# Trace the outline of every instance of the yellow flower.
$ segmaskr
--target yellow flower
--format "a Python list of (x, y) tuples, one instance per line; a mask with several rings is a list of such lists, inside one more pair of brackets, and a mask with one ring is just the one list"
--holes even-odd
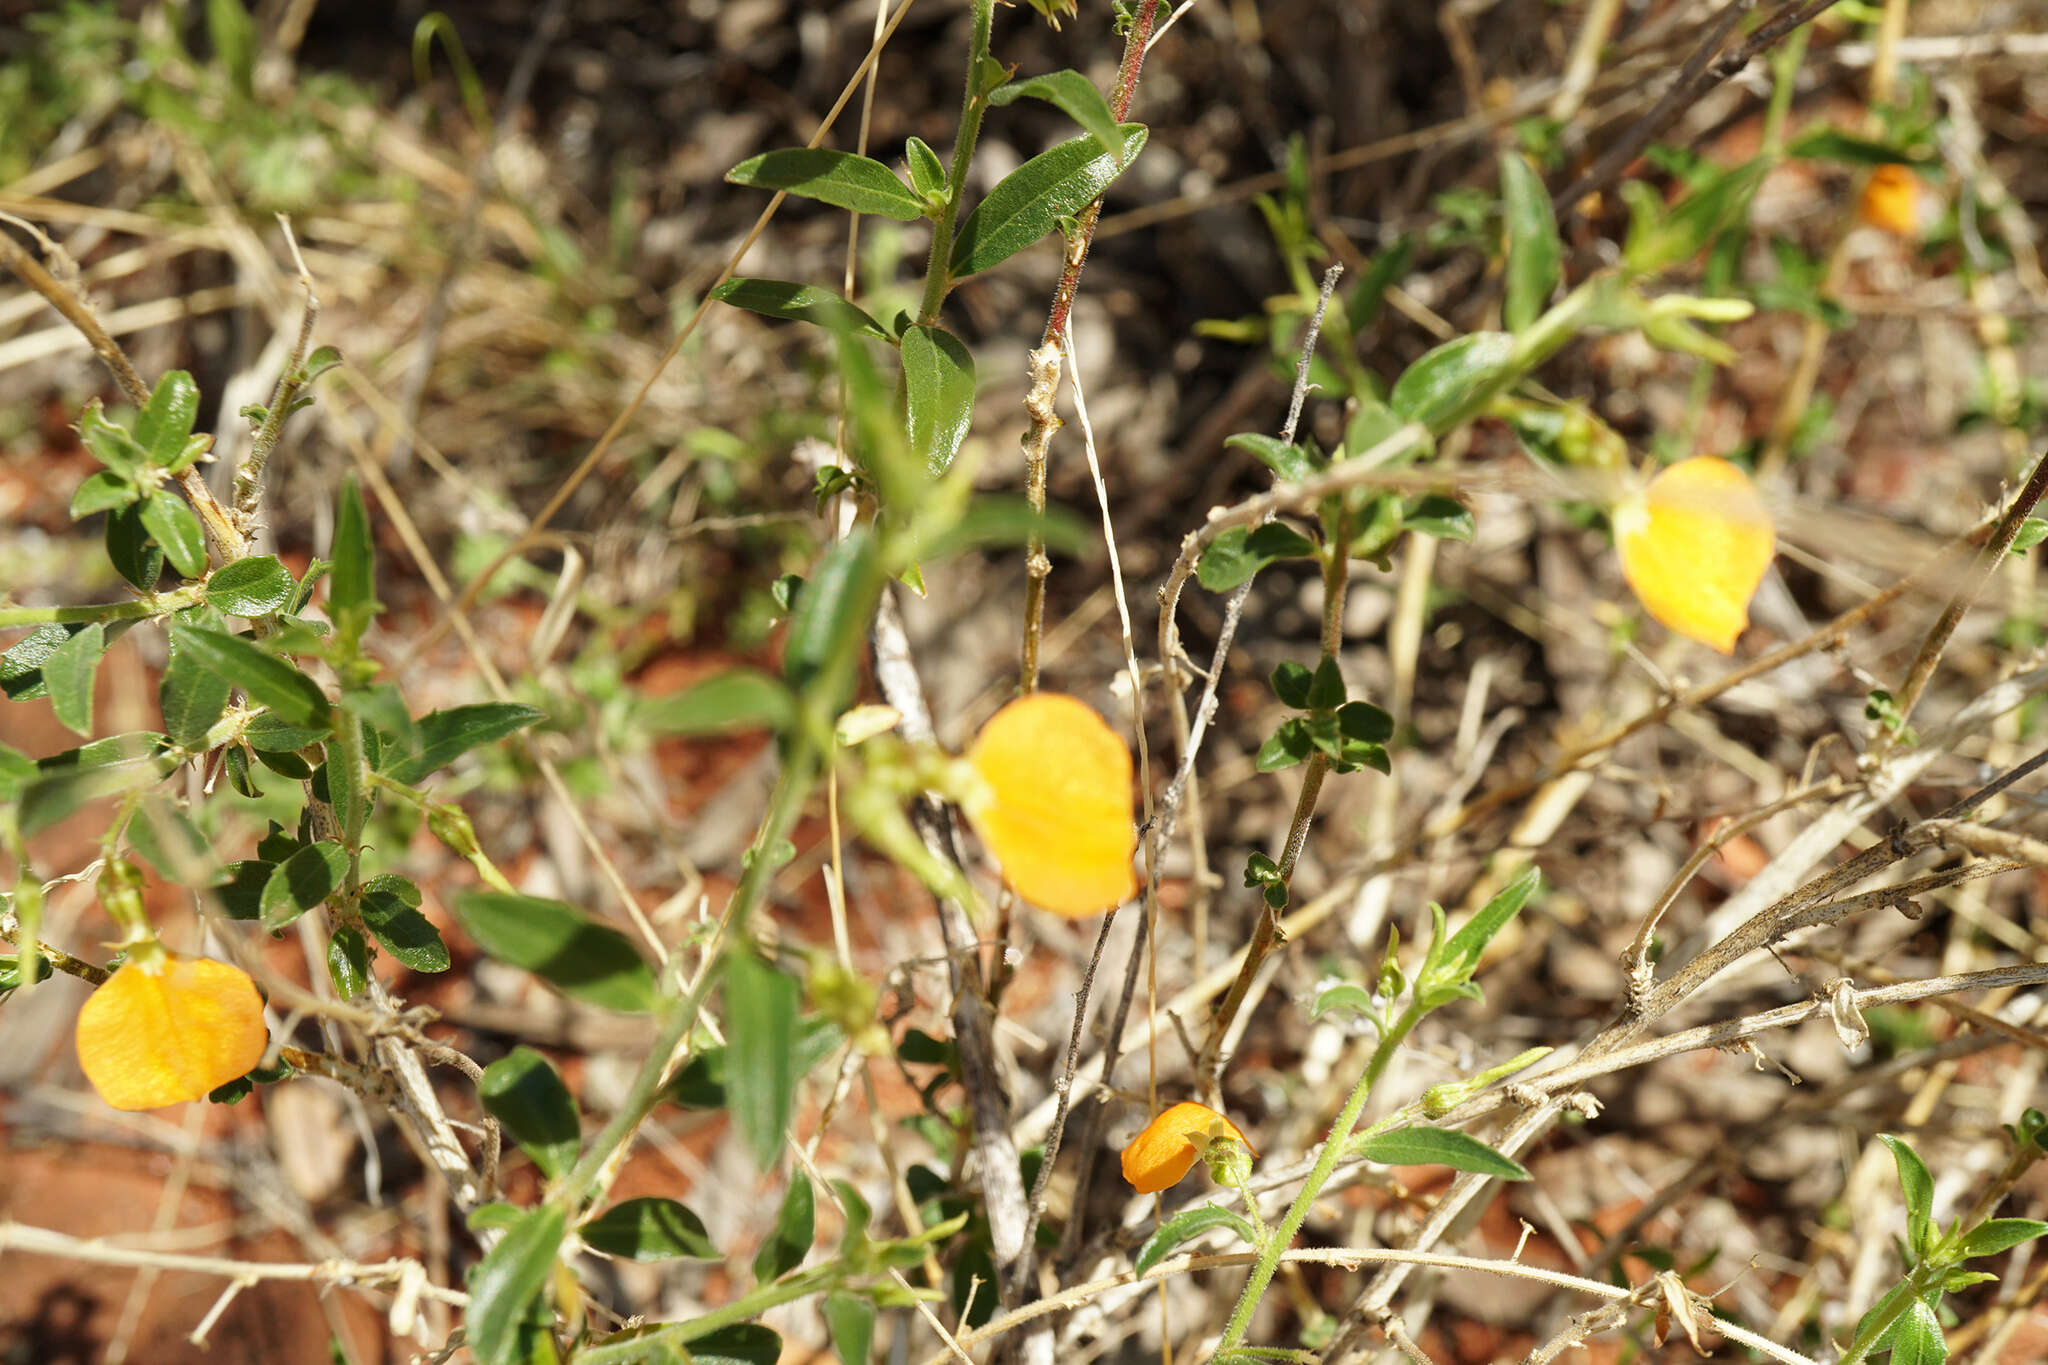
[(93, 993), (79, 1013), (76, 1032), (77, 1056), (88, 1079), (108, 1105), (120, 1110), (142, 1110), (203, 1098), (210, 1090), (244, 1075), (260, 1063), (268, 1043), (261, 999), (249, 975), (228, 964), (170, 953), (146, 953), (122, 966)]
[(1772, 519), (1746, 473), (1724, 459), (1703, 456), (1686, 459), (1658, 473), (1643, 494), (1614, 509), (1614, 523), (1624, 578), (1651, 616), (1678, 633), (1729, 654), (1748, 621), (1748, 605), (1774, 555), (1775, 537)]
[(1917, 237), (1921, 232), (1923, 183), (1915, 173), (1903, 165), (1888, 163), (1874, 168), (1864, 188), (1859, 205), (1860, 216), (1867, 223), (1903, 237)]
[(1137, 837), (1131, 814), (1132, 761), (1127, 745), (1094, 710), (1072, 697), (1036, 692), (1009, 703), (987, 722), (965, 757), (988, 787), (988, 799), (970, 809), (970, 819), (1010, 885), (1026, 901), (1071, 918), (1107, 911), (1131, 897), (1137, 885), (1131, 864)]
[(1122, 1175), (1139, 1193), (1157, 1193), (1181, 1181), (1213, 1140), (1228, 1139), (1240, 1144), (1255, 1157), (1259, 1154), (1230, 1119), (1200, 1103), (1185, 1100), (1158, 1114), (1121, 1152)]

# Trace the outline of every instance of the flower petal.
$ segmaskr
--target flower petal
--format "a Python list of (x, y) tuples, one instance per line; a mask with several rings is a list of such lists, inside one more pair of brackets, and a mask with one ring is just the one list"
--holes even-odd
[(1226, 1136), (1258, 1155), (1244, 1135), (1227, 1117), (1195, 1101), (1182, 1101), (1160, 1113), (1126, 1146), (1121, 1155), (1122, 1175), (1139, 1193), (1155, 1193), (1174, 1185), (1188, 1173), (1211, 1139)]
[(1131, 814), (1132, 761), (1126, 744), (1095, 711), (1073, 697), (1038, 692), (1010, 702), (985, 725), (966, 757), (990, 789), (991, 799), (970, 817), (1009, 885), (1027, 901), (1065, 916), (1080, 917), (1105, 911), (1130, 898), (1137, 886), (1131, 863), (1137, 837)]
[(169, 954), (156, 974), (135, 963), (125, 964), (94, 992), (79, 1013), (76, 1032), (77, 1056), (88, 1079), (109, 1105), (120, 1110), (142, 1110), (203, 1098), (210, 1090), (246, 1074), (262, 1060), (268, 1039), (260, 997), (247, 973), (225, 963)]
[(1746, 473), (1725, 459), (1696, 456), (1668, 467), (1653, 479), (1641, 501), (1616, 509), (1615, 524), (1624, 578), (1651, 616), (1678, 633), (1729, 654), (1748, 621), (1747, 608), (1776, 550), (1774, 528), (1768, 512)]

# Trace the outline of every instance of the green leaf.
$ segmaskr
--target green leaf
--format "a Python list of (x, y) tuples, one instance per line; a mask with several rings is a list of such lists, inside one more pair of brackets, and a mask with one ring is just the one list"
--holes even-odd
[(0, 690), (9, 700), (25, 701), (48, 696), (47, 684), (41, 670), (48, 658), (82, 627), (52, 623), (40, 626), (16, 641), (0, 655)]
[(339, 502), (334, 533), (329, 586), (328, 613), (345, 642), (357, 640), (378, 608), (374, 582), (374, 549), (362, 495), (354, 476), (345, 481)]
[(419, 910), (391, 892), (371, 889), (380, 878), (366, 886), (359, 907), (365, 927), (394, 959), (416, 972), (435, 973), (449, 970), (450, 959), (446, 946), (438, 930)]
[(767, 1284), (800, 1265), (810, 1251), (815, 1229), (815, 1194), (808, 1178), (802, 1171), (795, 1171), (779, 1211), (774, 1230), (758, 1251), (752, 1267), (758, 1283)]
[(344, 884), (349, 866), (349, 854), (340, 844), (323, 840), (304, 847), (273, 869), (263, 888), (259, 903), (259, 917), (265, 930), (277, 931), (328, 899)]
[(1443, 1165), (1458, 1170), (1514, 1181), (1530, 1179), (1529, 1172), (1519, 1163), (1463, 1132), (1417, 1125), (1375, 1135), (1358, 1144), (1355, 1150), (1360, 1157), (1386, 1165)]
[(796, 709), (791, 691), (773, 676), (756, 669), (739, 668), (715, 675), (674, 694), (638, 703), (633, 711), (635, 728), (651, 735), (702, 735), (746, 729), (782, 730), (792, 722)]
[(1347, 1010), (1369, 1019), (1377, 1015), (1372, 992), (1357, 983), (1343, 982), (1329, 987), (1319, 994), (1311, 1009), (1311, 1016), (1318, 1018), (1332, 1010)]
[[(320, 739), (330, 731), (286, 724), (273, 713), (266, 712), (253, 717), (243, 731), (243, 739), (252, 749), (269, 754), (293, 754)], [(309, 770), (300, 777), (311, 775)]]
[(1916, 1299), (1879, 1342), (1880, 1346), (1890, 1346), (1890, 1365), (1939, 1365), (1948, 1358), (1948, 1353), (1938, 1315), (1933, 1307), (1923, 1300)]
[(570, 997), (608, 1009), (641, 1013), (653, 1007), (656, 994), (653, 973), (623, 934), (589, 920), (571, 906), (555, 901), (511, 893), (476, 891), (459, 894), (453, 902), (454, 914), (465, 930), (489, 956), (535, 973)]
[(352, 926), (343, 926), (335, 930), (329, 941), (327, 955), (330, 978), (339, 996), (345, 1000), (353, 999), (365, 990), (370, 974), (367, 943), (361, 932)]
[(1473, 513), (1455, 498), (1432, 494), (1415, 499), (1403, 511), (1403, 523), (1409, 529), (1440, 538), (1468, 543), (1474, 539), (1476, 524)]
[(1508, 376), (1515, 338), (1503, 332), (1474, 332), (1448, 342), (1424, 354), (1398, 378), (1387, 400), (1392, 409), (1403, 418), (1421, 424), (1440, 434), (1476, 409)]
[(2048, 520), (2032, 517), (2024, 519), (2011, 545), (2011, 554), (2022, 555), (2048, 539)]
[(1344, 704), (1346, 697), (1345, 685), (1339, 668), (1334, 658), (1323, 657), (1311, 677), (1307, 691), (1307, 709), (1334, 709)]
[(82, 411), (78, 427), (81, 439), (89, 452), (110, 470), (132, 479), (139, 475), (148, 463), (148, 453), (126, 429), (109, 421), (105, 416), (99, 400), (95, 398), (88, 401)]
[(1501, 160), (1501, 184), (1506, 241), (1504, 324), (1510, 332), (1523, 332), (1541, 314), (1560, 281), (1561, 244), (1550, 197), (1535, 170), (1517, 153), (1506, 153)]
[(224, 565), (213, 573), (206, 583), (206, 599), (209, 605), (228, 615), (252, 618), (261, 617), (280, 610), (289, 602), (296, 585), (289, 571), (273, 554), (243, 558)]
[(856, 212), (910, 222), (925, 217), (925, 202), (880, 161), (852, 153), (821, 148), (792, 148), (768, 152), (743, 161), (726, 174), (729, 183), (782, 191)]
[(546, 718), (546, 712), (524, 704), (491, 702), (470, 704), (436, 711), (419, 718), (416, 726), (420, 747), (414, 753), (397, 756), (397, 762), (386, 760), (387, 775), (397, 782), (412, 786), (473, 748), (498, 741)]
[(969, 428), (975, 396), (975, 367), (966, 346), (950, 332), (938, 327), (919, 324), (906, 329), (900, 342), (907, 403), (908, 433), (912, 452), (934, 476), (943, 474), (950, 466)]
[(994, 106), (1006, 106), (1022, 98), (1034, 98), (1054, 104), (1094, 137), (1101, 151), (1113, 155), (1121, 149), (1122, 141), (1113, 112), (1097, 87), (1078, 71), (1068, 69), (1003, 85), (991, 94), (989, 103)]
[(105, 528), (105, 545), (110, 561), (123, 578), (141, 592), (153, 591), (161, 574), (164, 553), (152, 540), (142, 520), (140, 505), (132, 504), (109, 513)]
[(1315, 746), (1312, 732), (1306, 719), (1295, 718), (1284, 721), (1259, 749), (1255, 761), (1256, 771), (1265, 772), (1279, 771), (1306, 761)]
[(832, 291), (815, 286), (761, 278), (735, 277), (711, 291), (711, 298), (755, 313), (782, 320), (807, 322), (832, 332), (862, 335), (890, 341), (890, 334), (868, 313)]
[(1225, 439), (1225, 448), (1242, 449), (1252, 454), (1271, 470), (1277, 479), (1290, 482), (1301, 482), (1313, 476), (1318, 468), (1303, 446), (1260, 433), (1237, 433)]
[(1256, 1246), (1258, 1241), (1255, 1230), (1247, 1219), (1233, 1210), (1214, 1205), (1202, 1205), (1182, 1210), (1164, 1222), (1142, 1245), (1133, 1263), (1134, 1274), (1142, 1275), (1165, 1259), (1174, 1248), (1218, 1227), (1230, 1226), (1246, 1244)]
[(1278, 699), (1293, 710), (1310, 710), (1310, 692), (1316, 674), (1299, 661), (1288, 660), (1276, 666), (1271, 676), (1271, 683)]
[[(871, 530), (861, 527), (825, 552), (797, 601), (785, 642), (784, 679), (794, 690), (803, 691), (835, 660), (841, 663), (864, 641), (881, 589), (881, 575), (876, 544)], [(820, 699), (823, 709), (836, 715), (851, 698), (852, 676), (842, 678), (837, 695)]]
[(524, 1044), (486, 1068), (479, 1088), (480, 1099), (488, 1111), (550, 1181), (558, 1179), (573, 1167), (581, 1147), (581, 1126), (577, 1108), (564, 1082), (547, 1059)]
[(701, 1220), (685, 1205), (667, 1198), (643, 1197), (623, 1201), (578, 1228), (579, 1237), (594, 1250), (610, 1256), (642, 1262), (683, 1258), (721, 1260)]
[(1925, 1255), (1931, 1241), (1934, 1182), (1926, 1165), (1905, 1138), (1880, 1133), (1879, 1139), (1891, 1150), (1908, 1211), (1908, 1241), (1916, 1259)]
[(1759, 157), (1739, 166), (1716, 171), (1694, 185), (1678, 203), (1667, 208), (1660, 193), (1639, 181), (1625, 182), (1618, 191), (1629, 209), (1630, 222), (1623, 251), (1623, 265), (1630, 274), (1655, 274), (1690, 261), (1746, 211), (1752, 195), (1774, 159)]
[(1787, 151), (1791, 157), (1834, 161), (1850, 165), (1871, 166), (1886, 164), (1913, 165), (1915, 159), (1886, 144), (1848, 134), (1831, 127), (1822, 126), (1811, 129), (1792, 141)]
[(959, 517), (944, 529), (920, 540), (920, 549), (927, 562), (939, 562), (968, 550), (1026, 544), (1034, 533), (1050, 551), (1078, 554), (1084, 551), (1090, 536), (1087, 522), (1055, 505), (1040, 514), (1020, 495), (986, 494), (973, 497)]
[(207, 0), (206, 15), (209, 41), (217, 58), (239, 94), (247, 98), (253, 91), (253, 74), (258, 41), (256, 25), (241, 0)]
[(111, 470), (100, 470), (90, 475), (80, 484), (71, 501), (69, 514), (73, 520), (79, 520), (96, 513), (129, 506), (140, 497), (140, 489), (134, 482)]
[(796, 1039), (801, 987), (795, 978), (760, 960), (751, 950), (743, 947), (727, 954), (724, 987), (730, 1051), (726, 1081), (734, 1121), (760, 1169), (775, 1168), (792, 1112), (796, 1081)]
[(2001, 1218), (1989, 1220), (1972, 1229), (1965, 1235), (1962, 1245), (1963, 1255), (1967, 1258), (1993, 1255), (2048, 1232), (2048, 1222), (2024, 1218)]
[(332, 707), (318, 685), (288, 662), (272, 654), (250, 638), (182, 623), (173, 627), (173, 636), (197, 663), (245, 690), (252, 700), (269, 708), (283, 723), (325, 734), (331, 729)]
[(1119, 125), (1124, 147), (1120, 155), (1104, 151), (1092, 135), (1061, 143), (1024, 163), (998, 183), (959, 226), (948, 267), (953, 278), (958, 279), (984, 271), (1040, 240), (1063, 218), (1077, 215), (1129, 166), (1143, 148), (1148, 134), (1142, 124)]
[(221, 869), (226, 879), (211, 888), (224, 913), (234, 920), (255, 921), (260, 917), (263, 891), (276, 867), (276, 863), (260, 859), (248, 859), (228, 863)]
[(842, 1290), (835, 1290), (826, 1295), (821, 1305), (828, 1327), (835, 1353), (843, 1365), (866, 1365), (870, 1358), (877, 1307), (873, 1300)]
[(179, 495), (166, 490), (158, 492), (138, 504), (142, 524), (173, 566), (186, 578), (196, 578), (205, 573), (208, 562), (204, 535), (196, 515)]
[(59, 723), (82, 736), (90, 737), (94, 707), (94, 684), (99, 663), (105, 649), (105, 628), (95, 621), (73, 634), (48, 655), (41, 667), (54, 714)]
[(37, 770), (35, 762), (24, 754), (4, 744), (0, 744), (0, 803), (12, 801), (36, 778)]
[(566, 1233), (566, 1216), (561, 1208), (545, 1203), (521, 1217), (477, 1266), (470, 1278), (470, 1302), (465, 1319), (468, 1349), (479, 1365), (526, 1365), (519, 1354), (520, 1329), (547, 1284)]
[(152, 464), (161, 467), (173, 467), (182, 457), (198, 411), (200, 396), (198, 387), (189, 372), (177, 370), (165, 373), (158, 382), (149, 400), (135, 419), (134, 438)]
[(194, 889), (211, 886), (218, 880), (220, 869), (211, 844), (184, 810), (162, 795), (152, 794), (144, 800), (137, 817), (129, 824), (128, 835), (135, 849), (165, 880)]
[(688, 1338), (687, 1349), (691, 1365), (776, 1365), (782, 1354), (782, 1340), (774, 1330), (758, 1324), (747, 1323), (728, 1326)]
[(1205, 589), (1215, 592), (1229, 591), (1248, 581), (1267, 564), (1283, 559), (1312, 558), (1316, 547), (1305, 536), (1282, 523), (1270, 522), (1254, 528), (1232, 527), (1220, 533), (1204, 552), (1197, 566), (1197, 579)]
[(920, 138), (911, 135), (906, 142), (906, 163), (914, 193), (929, 199), (942, 199), (947, 188), (948, 177), (945, 168), (932, 148)]
[(1486, 947), (1497, 933), (1510, 922), (1540, 885), (1540, 872), (1533, 864), (1521, 873), (1460, 927), (1450, 938), (1439, 961), (1444, 980), (1461, 983), (1469, 979)]
[(175, 766), (175, 760), (160, 749), (165, 737), (149, 732), (134, 732), (104, 738), (38, 761), (39, 777), (21, 787), (19, 802), (21, 834), (29, 836), (54, 825), (90, 801), (140, 790), (156, 783)]

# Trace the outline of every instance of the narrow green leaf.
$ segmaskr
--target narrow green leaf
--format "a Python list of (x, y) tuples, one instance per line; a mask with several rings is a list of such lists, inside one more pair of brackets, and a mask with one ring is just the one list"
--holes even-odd
[(155, 784), (175, 766), (175, 761), (160, 750), (165, 737), (145, 731), (106, 737), (37, 762), (38, 777), (22, 786), (19, 799), (21, 833), (28, 836), (54, 825), (90, 801), (140, 790)]
[(969, 351), (957, 337), (942, 328), (918, 324), (906, 330), (900, 342), (908, 412), (908, 431), (912, 452), (934, 476), (943, 474), (950, 466), (969, 428), (975, 395), (975, 367)]
[(206, 599), (209, 605), (228, 615), (251, 618), (261, 617), (283, 609), (289, 602), (296, 586), (288, 569), (273, 554), (243, 558), (224, 565), (213, 573), (206, 583)]
[(420, 747), (416, 752), (386, 760), (387, 775), (397, 782), (412, 786), (471, 749), (505, 738), (547, 717), (545, 712), (524, 704), (491, 702), (471, 704), (436, 711), (419, 718), (416, 726)]
[(1355, 1152), (1361, 1157), (1386, 1165), (1438, 1165), (1506, 1180), (1527, 1180), (1530, 1173), (1519, 1163), (1463, 1132), (1420, 1125), (1375, 1135), (1358, 1144)]
[(925, 203), (883, 163), (854, 153), (821, 148), (792, 148), (768, 152), (743, 161), (726, 174), (729, 183), (782, 191), (856, 212), (910, 222), (925, 217)]
[(41, 670), (48, 658), (82, 627), (52, 623), (39, 626), (0, 653), (0, 690), (9, 700), (25, 701), (47, 696), (47, 684)]
[[(783, 676), (793, 689), (803, 690), (836, 660), (842, 665), (865, 638), (879, 595), (882, 580), (873, 532), (862, 527), (826, 551), (798, 599), (787, 634)], [(823, 699), (825, 708), (836, 715), (851, 698), (851, 675), (841, 679), (838, 696)]]
[(872, 1348), (873, 1331), (877, 1310), (873, 1300), (842, 1290), (835, 1290), (826, 1295), (821, 1306), (826, 1320), (834, 1351), (843, 1365), (868, 1365)]
[(1904, 1138), (1880, 1133), (1879, 1138), (1890, 1150), (1894, 1158), (1908, 1213), (1909, 1242), (1916, 1256), (1923, 1255), (1931, 1239), (1934, 1182), (1926, 1164)]
[(1541, 883), (1540, 870), (1532, 865), (1521, 873), (1460, 927), (1450, 938), (1441, 960), (1447, 976), (1456, 981), (1468, 980), (1486, 947), (1497, 933), (1517, 914)]
[(107, 420), (98, 398), (89, 399), (82, 411), (78, 427), (82, 442), (90, 453), (109, 469), (132, 479), (141, 473), (148, 463), (148, 452), (126, 429)]
[(943, 197), (948, 179), (945, 168), (932, 148), (920, 138), (911, 135), (906, 141), (906, 163), (914, 193), (929, 198)]
[(2024, 1218), (2000, 1218), (1987, 1221), (1970, 1230), (1963, 1239), (1963, 1255), (1971, 1258), (1993, 1255), (2048, 1232), (2048, 1222)]
[(734, 1121), (759, 1167), (765, 1171), (776, 1167), (791, 1115), (797, 1078), (796, 1040), (801, 987), (795, 978), (760, 960), (744, 945), (727, 954), (724, 986), (730, 1055), (726, 1082)]
[(616, 1011), (645, 1012), (656, 1000), (653, 972), (621, 933), (589, 920), (572, 907), (560, 902), (510, 893), (478, 891), (460, 894), (453, 903), (456, 919), (488, 955), (533, 973), (573, 998)]
[(197, 578), (205, 573), (208, 562), (204, 535), (197, 516), (179, 495), (164, 489), (145, 499), (138, 505), (142, 524), (173, 566), (186, 578)]
[(747, 1323), (728, 1326), (687, 1337), (687, 1347), (690, 1365), (776, 1365), (782, 1354), (782, 1340), (774, 1330), (758, 1324)]
[(338, 505), (333, 541), (329, 586), (328, 613), (345, 641), (358, 639), (378, 608), (374, 582), (374, 549), (362, 495), (354, 476), (345, 481)]
[(1502, 155), (1500, 172), (1506, 239), (1505, 298), (1502, 318), (1509, 332), (1522, 332), (1541, 314), (1561, 279), (1561, 245), (1551, 199), (1540, 177), (1521, 155), (1511, 152)]
[(99, 512), (129, 506), (140, 497), (140, 490), (134, 482), (111, 470), (100, 470), (88, 476), (73, 495), (69, 510), (72, 520), (79, 520)]
[(757, 1282), (766, 1284), (800, 1265), (809, 1253), (815, 1232), (815, 1194), (807, 1176), (801, 1171), (795, 1171), (780, 1208), (774, 1229), (757, 1253), (753, 1267)]
[(1474, 332), (1450, 341), (1424, 354), (1398, 378), (1387, 400), (1397, 414), (1441, 434), (1485, 400), (1508, 376), (1507, 366), (1514, 349), (1514, 338), (1503, 332)]
[(267, 707), (284, 723), (325, 734), (331, 726), (332, 707), (318, 685), (288, 662), (272, 654), (248, 637), (183, 624), (173, 627), (173, 633), (197, 663), (245, 690), (252, 700)]
[(782, 730), (794, 717), (794, 700), (788, 688), (778, 679), (757, 669), (738, 668), (713, 676), (674, 694), (642, 702), (634, 708), (635, 729), (651, 735), (701, 735), (748, 729)]
[(1032, 158), (1000, 181), (960, 225), (948, 265), (955, 280), (984, 271), (1040, 240), (1063, 218), (1074, 216), (1103, 193), (1107, 186), (1133, 162), (1144, 146), (1149, 131), (1141, 124), (1119, 125), (1124, 147), (1119, 155), (1105, 151), (1092, 136), (1069, 140)]
[(337, 843), (323, 840), (302, 848), (274, 869), (265, 883), (259, 902), (259, 916), (264, 929), (278, 931), (332, 896), (343, 884), (349, 868), (349, 854)]
[(1939, 1365), (1947, 1359), (1948, 1353), (1938, 1315), (1933, 1307), (1924, 1301), (1916, 1299), (1896, 1322), (1882, 1343), (1891, 1347), (1890, 1365)]
[(171, 467), (182, 457), (197, 414), (200, 396), (198, 387), (190, 374), (181, 370), (166, 372), (158, 382), (151, 397), (136, 418), (134, 433), (137, 444), (142, 447), (151, 463), (160, 467)]
[(486, 1067), (479, 1088), (480, 1101), (549, 1180), (557, 1180), (574, 1165), (581, 1147), (581, 1123), (573, 1098), (553, 1066), (539, 1053), (523, 1045)]
[(36, 763), (26, 755), (8, 745), (0, 744), (0, 804), (17, 799), (23, 790), (37, 777)]
[(546, 1203), (522, 1216), (478, 1265), (470, 1277), (470, 1302), (465, 1320), (468, 1349), (479, 1365), (527, 1365), (519, 1356), (520, 1328), (547, 1284), (566, 1233), (566, 1216), (561, 1208)]
[(85, 737), (90, 737), (94, 707), (94, 685), (98, 666), (105, 649), (105, 628), (96, 621), (72, 635), (48, 655), (41, 667), (54, 713), (60, 724)]
[(1096, 86), (1078, 71), (1067, 69), (1000, 86), (990, 97), (990, 105), (1004, 106), (1023, 98), (1034, 98), (1054, 104), (1094, 137), (1102, 152), (1114, 155), (1121, 149), (1122, 143), (1115, 117), (1107, 101)]
[(1167, 1220), (1142, 1245), (1133, 1263), (1134, 1274), (1142, 1275), (1164, 1260), (1176, 1247), (1218, 1227), (1231, 1227), (1247, 1245), (1257, 1246), (1256, 1232), (1247, 1219), (1233, 1210), (1214, 1205), (1202, 1205), (1182, 1210)]
[(700, 1219), (688, 1207), (670, 1198), (642, 1197), (621, 1202), (578, 1228), (578, 1235), (590, 1248), (606, 1255), (643, 1262), (681, 1258), (722, 1260)]
[(1363, 1018), (1373, 1018), (1376, 1013), (1372, 992), (1357, 983), (1343, 982), (1329, 987), (1319, 994), (1311, 1009), (1311, 1016), (1318, 1018), (1331, 1010), (1343, 1010), (1352, 1012)]
[(890, 334), (871, 315), (832, 291), (815, 286), (761, 278), (735, 277), (711, 291), (711, 298), (751, 312), (783, 320), (807, 322), (831, 332), (864, 335), (883, 340), (891, 340)]

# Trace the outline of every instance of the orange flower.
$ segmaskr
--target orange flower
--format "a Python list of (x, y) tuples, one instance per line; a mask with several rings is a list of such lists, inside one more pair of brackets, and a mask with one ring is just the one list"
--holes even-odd
[(1137, 885), (1131, 864), (1137, 837), (1131, 814), (1132, 761), (1127, 745), (1094, 710), (1072, 697), (1036, 692), (1009, 703), (986, 724), (965, 757), (989, 788), (989, 798), (970, 811), (970, 818), (1012, 888), (1025, 900), (1060, 914), (1077, 918), (1109, 910), (1132, 896)]
[(1212, 1141), (1228, 1138), (1244, 1146), (1255, 1159), (1258, 1153), (1230, 1119), (1200, 1103), (1185, 1100), (1168, 1108), (1153, 1119), (1123, 1150), (1121, 1158), (1123, 1176), (1139, 1193), (1157, 1193), (1181, 1181)]
[(1775, 553), (1775, 532), (1769, 513), (1746, 473), (1724, 459), (1703, 456), (1686, 459), (1658, 473), (1642, 495), (1614, 509), (1614, 523), (1624, 577), (1650, 615), (1676, 632), (1728, 654), (1748, 622), (1748, 605)]
[(1917, 237), (1921, 231), (1923, 183), (1918, 176), (1904, 165), (1888, 163), (1875, 167), (1865, 185), (1859, 205), (1860, 215), (1864, 222), (1903, 237)]
[(99, 986), (80, 1011), (76, 1032), (77, 1056), (88, 1079), (108, 1105), (121, 1110), (144, 1110), (202, 1098), (214, 1088), (245, 1075), (261, 1061), (268, 1043), (261, 1000), (249, 975), (228, 964), (158, 951), (140, 953)]

